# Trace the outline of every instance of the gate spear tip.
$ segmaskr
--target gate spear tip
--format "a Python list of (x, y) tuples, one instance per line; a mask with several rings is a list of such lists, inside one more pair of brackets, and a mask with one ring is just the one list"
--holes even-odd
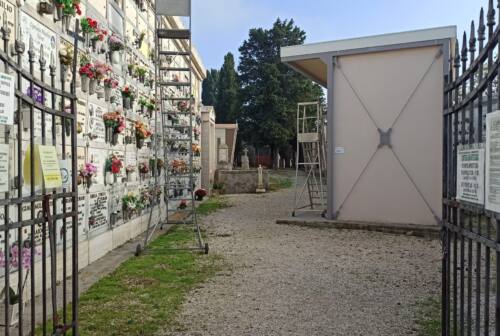
[(489, 0), (488, 11), (487, 16), (488, 26), (493, 26), (495, 23), (495, 11), (493, 3), (493, 0)]
[(465, 31), (464, 30), (463, 38), (462, 51), (461, 49), (462, 55), (462, 61), (467, 61), (467, 51), (468, 53), (467, 44), (467, 35)]
[(475, 50), (476, 37), (475, 34), (475, 24), (474, 19), (471, 23), (471, 30), (469, 44), (469, 48), (471, 52)]
[(40, 53), (39, 57), (40, 61), (45, 61), (44, 54), (44, 47), (42, 43), (40, 46)]
[(486, 28), (484, 21), (484, 9), (482, 8), (481, 7), (480, 16), (478, 31), (478, 38), (480, 41), (484, 41)]
[(459, 45), (458, 41), (456, 41), (455, 46), (455, 56), (454, 61), (455, 59), (455, 64), (454, 64), (457, 69), (460, 65), (460, 52)]

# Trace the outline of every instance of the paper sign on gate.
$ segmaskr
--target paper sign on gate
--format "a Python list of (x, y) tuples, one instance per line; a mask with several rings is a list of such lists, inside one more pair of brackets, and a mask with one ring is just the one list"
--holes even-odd
[(0, 144), (0, 192), (8, 192), (9, 190), (9, 182), (8, 184), (9, 178), (9, 145), (7, 144)]
[(57, 156), (56, 148), (54, 146), (50, 146), (38, 145), (38, 150), (40, 165), (42, 171), (44, 183), (46, 188), (57, 188), (62, 187), (62, 181), (61, 172), (59, 164), (59, 160)]
[(15, 84), (14, 77), (0, 72), (0, 124), (9, 125), (13, 125), (14, 108), (15, 100)]
[(46, 188), (57, 188), (62, 187), (62, 181), (61, 172), (56, 150), (55, 146), (34, 145), (34, 153), (31, 153), (31, 147), (29, 144), (27, 148), (23, 165), (23, 177), (26, 184), (31, 184), (31, 160), (33, 160), (34, 174), (33, 172), (34, 178), (33, 184), (36, 186), (40, 186), (42, 179)]
[(500, 212), (500, 111), (496, 111), (487, 114), (486, 121), (486, 194), (485, 205), (486, 209), (491, 211)]

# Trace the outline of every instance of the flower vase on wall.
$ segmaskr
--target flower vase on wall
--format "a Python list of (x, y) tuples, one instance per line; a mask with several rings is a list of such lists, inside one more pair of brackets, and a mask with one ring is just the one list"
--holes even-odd
[(95, 53), (97, 52), (98, 48), (98, 40), (94, 39), (92, 39), (91, 42), (92, 51)]
[(57, 18), (58, 20), (62, 20), (63, 16), (63, 7), (59, 5), (57, 7), (56, 5), (56, 10)]
[(99, 99), (103, 99), (105, 94), (103, 89), (101, 88), (97, 90), (97, 98)]
[(130, 220), (132, 216), (132, 211), (127, 208), (124, 208), (123, 211), (123, 216), (124, 220)]
[(120, 63), (121, 56), (119, 51), (111, 51), (110, 53), (110, 57), (111, 63), (115, 64), (116, 65)]
[(117, 213), (114, 212), (110, 214), (110, 225), (111, 227), (115, 227), (116, 226), (117, 218)]
[(107, 185), (113, 185), (115, 180), (114, 175), (112, 172), (106, 172), (105, 180)]
[(111, 87), (109, 87), (105, 86), (104, 89), (104, 98), (106, 102), (109, 102), (110, 101), (111, 93)]
[(85, 182), (88, 190), (89, 189), (90, 189), (92, 185), (93, 181), (92, 178), (93, 180), (92, 176), (88, 176), (85, 178)]
[(111, 140), (111, 144), (114, 146), (118, 144), (118, 133), (114, 132), (112, 132)]
[(97, 85), (97, 80), (95, 79), (90, 79), (89, 84), (89, 95), (93, 95), (95, 93)]
[(123, 97), (123, 108), (126, 109), (130, 109), (131, 107), (131, 98), (129, 97)]
[(110, 127), (105, 127), (105, 141), (106, 143), (110, 143), (111, 142), (112, 134), (112, 128)]
[(144, 138), (142, 138), (136, 137), (136, 145), (138, 149), (141, 149), (144, 145)]
[(81, 91), (85, 93), (87, 93), (89, 89), (89, 86), (90, 80), (88, 76), (83, 75), (82, 77), (81, 75)]
[(62, 19), (63, 29), (64, 29), (66, 33), (70, 30), (71, 16), (69, 15), (63, 15)]

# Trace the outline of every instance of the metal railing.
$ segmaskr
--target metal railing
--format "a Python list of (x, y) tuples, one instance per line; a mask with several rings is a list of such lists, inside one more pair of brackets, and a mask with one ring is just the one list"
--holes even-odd
[[(1, 32), (3, 45), (0, 57), (4, 67), (2, 71), (5, 76), (13, 76), (15, 83), (15, 102), (16, 106), (13, 125), (0, 125), (0, 132), (4, 135), (2, 143), (9, 147), (9, 191), (4, 193), (0, 200), (4, 221), (0, 226), (2, 242), (0, 259), (3, 288), (0, 294), (3, 320), (0, 316), (0, 333), (7, 335), (66, 335), (69, 331), (73, 335), (78, 335), (78, 203), (76, 136), (76, 109), (75, 80), (78, 39), (74, 40), (72, 62), (58, 58), (49, 46), (34, 46), (31, 37), (27, 46), (20, 27), (15, 41), (9, 41), (10, 31), (5, 18)], [(48, 188), (37, 177), (41, 170), (35, 159), (38, 146), (50, 146), (56, 149), (59, 159), (68, 163), (68, 181), (59, 188)], [(68, 70), (73, 74), (71, 84), (67, 83)], [(79, 23), (76, 19), (75, 38), (78, 34)], [(28, 59), (29, 69), (23, 68), (23, 62)]]
[[(458, 178), (464, 151), (471, 151), (477, 154), (485, 149), (487, 114), (500, 109), (500, 102), (498, 93), (500, 74), (498, 66), (500, 27), (495, 23), (496, 17), (494, 2), (490, 0), (487, 12), (481, 9), (478, 26), (472, 21), (470, 34), (464, 33), (461, 44), (457, 41), (452, 49), (450, 62), (451, 66), (445, 79), (443, 128), (444, 132), (442, 240), (443, 246), (442, 275), (442, 335), (500, 335), (500, 292), (497, 288), (500, 275), (500, 242), (499, 213), (487, 210), (483, 202), (489, 195), (484, 191), (489, 183), (479, 182), (475, 187), (484, 188), (478, 192), (477, 199), (465, 199), (457, 184), (465, 180)], [(485, 171), (478, 165), (478, 175)]]

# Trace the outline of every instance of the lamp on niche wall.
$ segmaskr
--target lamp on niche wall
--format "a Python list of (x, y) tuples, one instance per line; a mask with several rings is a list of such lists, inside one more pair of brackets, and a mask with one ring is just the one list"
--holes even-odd
[(38, 4), (38, 13), (42, 15), (45, 14), (53, 14), (54, 10), (54, 7), (52, 3), (47, 1), (40, 1)]

